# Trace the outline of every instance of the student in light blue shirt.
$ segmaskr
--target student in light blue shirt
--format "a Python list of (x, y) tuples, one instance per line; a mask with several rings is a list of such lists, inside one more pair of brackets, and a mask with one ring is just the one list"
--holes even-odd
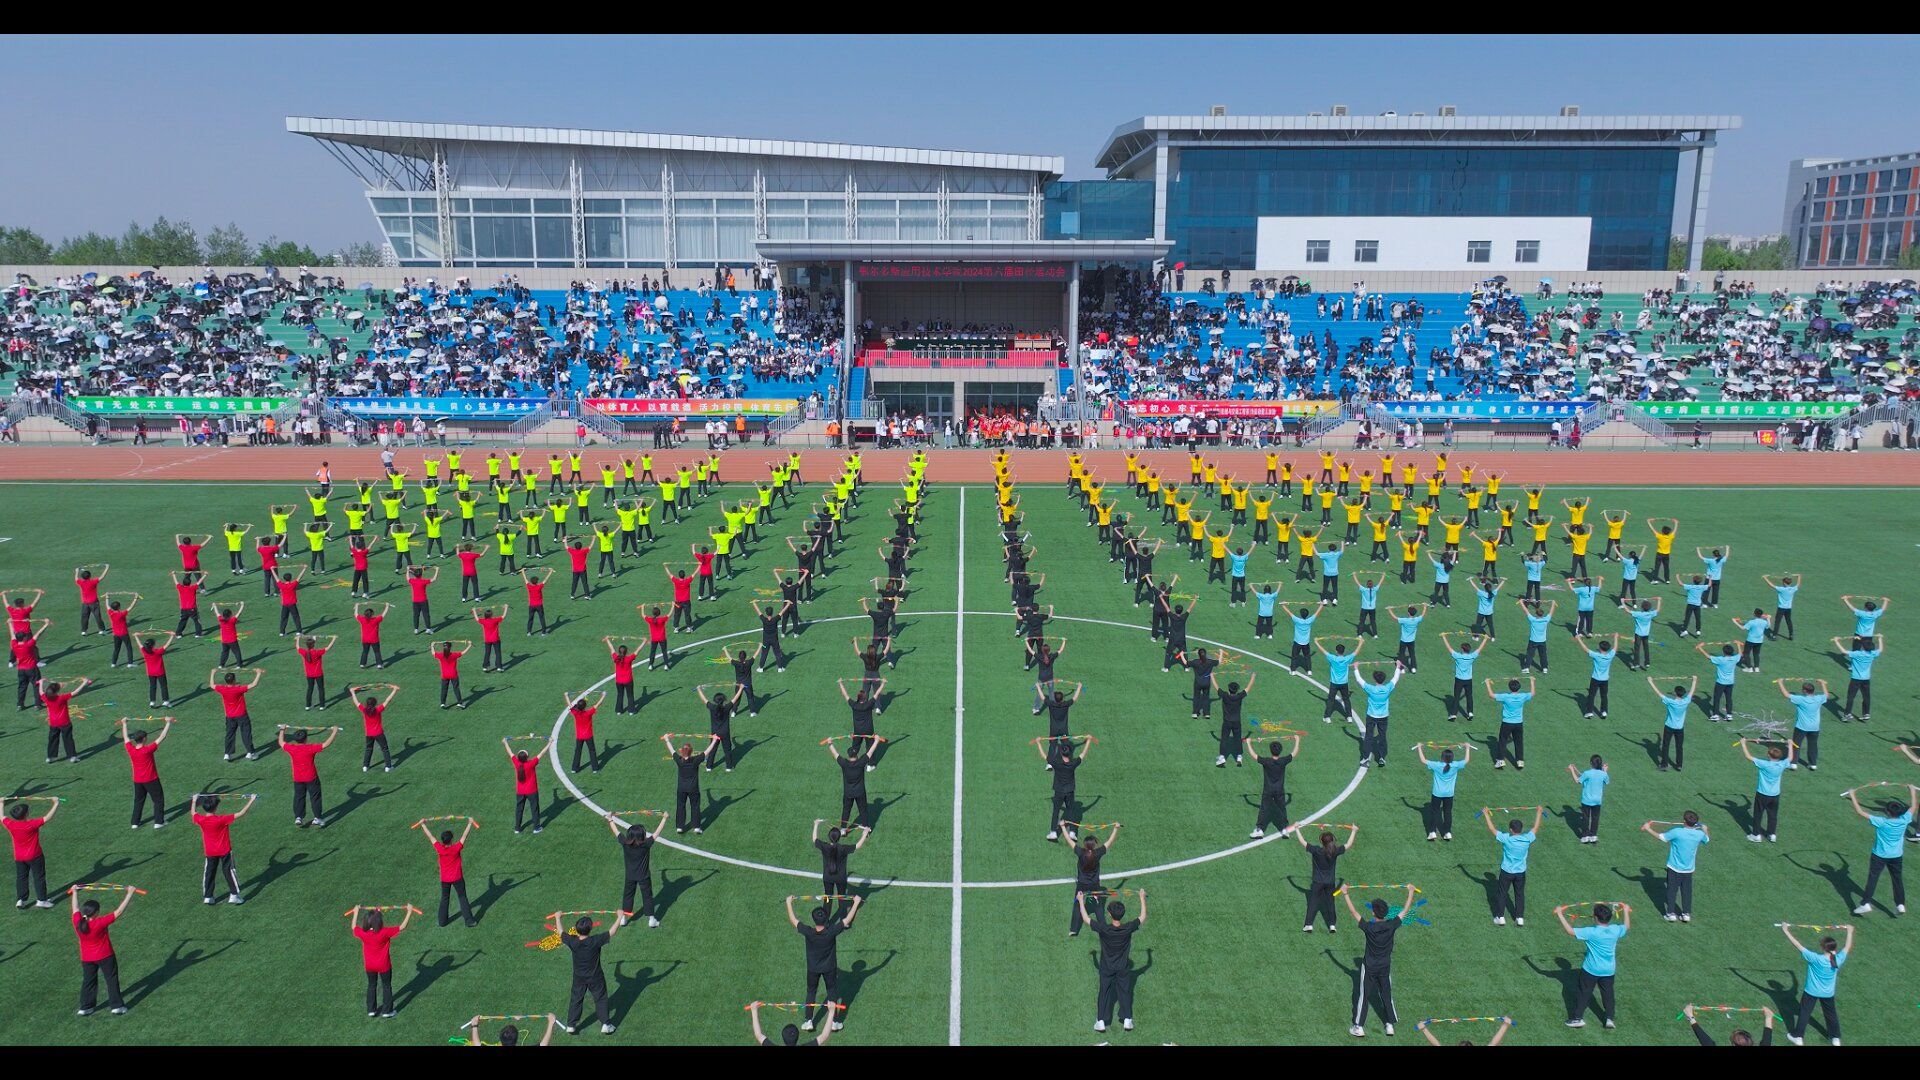
[(1588, 702), (1583, 716), (1593, 718), (1597, 712), (1600, 717), (1607, 717), (1610, 668), (1617, 655), (1615, 649), (1618, 635), (1607, 635), (1599, 637), (1593, 647), (1588, 646), (1586, 638), (1575, 633), (1574, 640), (1591, 660), (1591, 671), (1588, 692)]
[(1367, 703), (1360, 746), (1362, 767), (1386, 766), (1387, 745), (1386, 741), (1390, 699), (1404, 670), (1397, 662), (1391, 677), (1383, 670), (1373, 670), (1370, 679), (1362, 680), (1360, 684)]
[(1596, 599), (1603, 584), (1603, 578), (1568, 578), (1567, 583), (1569, 590), (1576, 599), (1576, 619), (1575, 634), (1584, 635), (1592, 633), (1594, 612)]
[(1434, 581), (1433, 590), (1428, 603), (1438, 603), (1442, 606), (1450, 608), (1450, 578), (1455, 559), (1451, 554), (1444, 554), (1439, 558), (1434, 558), (1430, 555), (1429, 560), (1434, 567)]
[(1521, 671), (1528, 674), (1537, 665), (1543, 675), (1548, 672), (1547, 641), (1552, 618), (1557, 602), (1548, 600), (1543, 606), (1538, 599), (1518, 601), (1528, 625), (1528, 638), (1523, 650)]
[(1350, 670), (1360, 650), (1364, 647), (1365, 639), (1355, 638), (1352, 650), (1348, 650), (1347, 639), (1330, 639), (1333, 643), (1331, 649), (1318, 638), (1314, 644), (1326, 659), (1328, 692), (1323, 713), (1323, 722), (1332, 722), (1336, 717), (1345, 718), (1352, 710), (1350, 695)]
[(1730, 555), (1730, 547), (1712, 549), (1711, 554), (1704, 549), (1696, 549), (1696, 554), (1701, 558), (1709, 586), (1705, 599), (1706, 605), (1718, 609), (1720, 594), (1720, 586), (1726, 561)]
[(1495, 636), (1493, 614), (1498, 593), (1506, 580), (1501, 578), (1494, 578), (1482, 575), (1471, 579), (1476, 601), (1476, 615), (1469, 632), (1476, 634), (1485, 634), (1491, 641)]
[(1711, 841), (1708, 830), (1701, 822), (1696, 811), (1687, 810), (1679, 824), (1662, 832), (1653, 828), (1657, 824), (1672, 824), (1650, 821), (1643, 824), (1643, 831), (1668, 845), (1666, 865), (1666, 889), (1663, 918), (1667, 921), (1691, 922), (1693, 880), (1699, 847)]
[(1875, 814), (1861, 807), (1857, 791), (1848, 791), (1846, 795), (1855, 812), (1869, 821), (1875, 832), (1867, 880), (1860, 903), (1854, 909), (1854, 914), (1863, 915), (1872, 912), (1872, 898), (1882, 872), (1886, 872), (1891, 880), (1896, 914), (1905, 914), (1902, 868), (1906, 830), (1920, 810), (1920, 789), (1912, 785), (1905, 785), (1909, 798), (1906, 802), (1890, 799), (1881, 804), (1881, 814)]
[(1250, 592), (1256, 608), (1256, 620), (1255, 635), (1256, 639), (1265, 638), (1270, 639), (1274, 637), (1274, 609), (1280, 587), (1278, 582), (1255, 585)]
[(1580, 842), (1588, 844), (1597, 843), (1597, 831), (1605, 788), (1610, 783), (1610, 776), (1603, 758), (1599, 755), (1592, 755), (1588, 770), (1580, 771), (1570, 763), (1567, 769), (1580, 790), (1580, 820), (1577, 830)]
[(1300, 672), (1309, 670), (1311, 665), (1312, 626), (1326, 602), (1322, 600), (1312, 605), (1298, 604), (1291, 608), (1281, 606), (1280, 611), (1290, 619), (1293, 629), (1289, 666), (1291, 671)]
[(1607, 904), (1595, 904), (1592, 909), (1593, 923), (1576, 929), (1567, 914), (1568, 906), (1556, 907), (1555, 914), (1565, 932), (1583, 943), (1586, 949), (1573, 1008), (1566, 1023), (1569, 1028), (1585, 1027), (1584, 1013), (1591, 1006), (1596, 988), (1600, 995), (1603, 1026), (1613, 1029), (1615, 1009), (1614, 980), (1617, 967), (1617, 944), (1631, 929), (1631, 905), (1618, 904), (1619, 918), (1615, 922), (1615, 909)]
[(1715, 643), (1700, 643), (1695, 647), (1710, 663), (1715, 669), (1715, 678), (1707, 708), (1709, 719), (1731, 721), (1733, 711), (1733, 690), (1737, 671), (1740, 667), (1740, 657), (1732, 643), (1719, 643), (1719, 653), (1709, 651)]
[(1353, 575), (1359, 599), (1359, 615), (1355, 633), (1362, 635), (1378, 635), (1377, 619), (1377, 604), (1385, 574), (1376, 574), (1357, 573)]
[(1802, 681), (1796, 694), (1785, 679), (1776, 679), (1775, 684), (1795, 709), (1794, 738), (1798, 750), (1797, 757), (1804, 762), (1810, 771), (1817, 771), (1818, 746), (1823, 708), (1831, 698), (1825, 680)]
[(1742, 669), (1749, 672), (1758, 672), (1760, 668), (1761, 649), (1770, 629), (1769, 623), (1762, 610), (1757, 607), (1749, 618), (1742, 620), (1736, 617), (1732, 620), (1744, 633), (1740, 660)]
[[(1832, 641), (1845, 656), (1848, 664), (1849, 680), (1845, 702), (1840, 714), (1843, 720), (1857, 719), (1864, 722), (1871, 719), (1871, 679), (1873, 662), (1882, 654), (1882, 640), (1879, 636), (1867, 637), (1856, 635), (1850, 643), (1836, 636)], [(1854, 709), (1857, 694), (1862, 709), (1856, 716)]]
[(1428, 604), (1417, 604), (1398, 609), (1390, 607), (1386, 609), (1388, 616), (1396, 621), (1399, 627), (1399, 643), (1395, 660), (1409, 672), (1417, 674), (1417, 658), (1415, 654), (1415, 644), (1419, 627), (1429, 609)]
[(1756, 790), (1747, 837), (1750, 842), (1761, 842), (1763, 832), (1768, 841), (1777, 842), (1777, 825), (1783, 777), (1786, 771), (1797, 767), (1794, 757), (1795, 746), (1793, 742), (1766, 744), (1764, 757), (1756, 757), (1749, 746), (1750, 740), (1742, 738), (1736, 745), (1757, 771)]
[(1473, 685), (1473, 664), (1487, 643), (1487, 638), (1464, 635), (1461, 647), (1455, 647), (1453, 633), (1442, 633), (1441, 639), (1453, 662), (1453, 688), (1448, 700), (1449, 722), (1455, 722), (1460, 714), (1471, 720), (1474, 714)]
[(1822, 1009), (1824, 1022), (1831, 1044), (1841, 1046), (1841, 1030), (1837, 1007), (1837, 974), (1849, 959), (1854, 943), (1854, 927), (1846, 926), (1844, 944), (1831, 937), (1822, 937), (1817, 950), (1807, 948), (1795, 935), (1792, 924), (1778, 924), (1806, 965), (1800, 1005), (1796, 1020), (1789, 1028), (1787, 1037), (1794, 1046), (1804, 1045), (1804, 1036), (1816, 1004)]
[(1321, 565), (1322, 570), (1321, 591), (1320, 597), (1323, 601), (1334, 605), (1338, 605), (1339, 561), (1344, 552), (1344, 545), (1338, 542), (1334, 542), (1319, 547), (1315, 554)]
[(1501, 719), (1494, 751), (1494, 769), (1502, 769), (1509, 760), (1519, 769), (1524, 769), (1524, 712), (1526, 704), (1535, 697), (1534, 680), (1530, 677), (1525, 680), (1524, 690), (1520, 679), (1508, 679), (1505, 692), (1495, 691), (1493, 680), (1486, 680), (1486, 688), (1491, 698), (1500, 705)]
[(1660, 597), (1651, 597), (1632, 603), (1622, 600), (1619, 607), (1629, 615), (1632, 622), (1632, 631), (1628, 667), (1632, 670), (1646, 670), (1651, 660), (1651, 628), (1660, 611)]
[(1245, 548), (1229, 551), (1227, 559), (1229, 564), (1230, 604), (1244, 606), (1248, 598), (1248, 583), (1246, 569), (1249, 556)]
[(1620, 596), (1622, 600), (1637, 599), (1637, 584), (1642, 563), (1642, 547), (1624, 548), (1621, 559), (1621, 591)]
[(1504, 833), (1494, 822), (1492, 808), (1482, 808), (1481, 816), (1501, 849), (1502, 855), (1499, 865), (1493, 904), (1494, 926), (1505, 925), (1508, 913), (1512, 914), (1515, 926), (1524, 926), (1525, 889), (1529, 849), (1535, 841), (1546, 809), (1537, 806), (1534, 824), (1527, 828), (1519, 818), (1509, 820)]
[(1704, 599), (1711, 586), (1701, 575), (1695, 574), (1690, 580), (1680, 583), (1687, 600), (1678, 636), (1701, 636), (1702, 632), (1701, 616)]
[(1784, 634), (1787, 640), (1793, 640), (1793, 607), (1794, 599), (1799, 587), (1800, 579), (1794, 575), (1788, 574), (1776, 579), (1770, 576), (1763, 576), (1763, 581), (1776, 591), (1776, 610), (1771, 629), (1771, 636), (1777, 638)]
[(1444, 748), (1438, 761), (1428, 760), (1424, 745), (1414, 746), (1420, 761), (1432, 774), (1430, 800), (1427, 809), (1427, 838), (1430, 842), (1440, 838), (1450, 841), (1453, 805), (1458, 775), (1466, 766), (1471, 757), (1472, 747), (1470, 743), (1461, 745), (1462, 756), (1456, 761), (1453, 747)]
[[(1880, 617), (1883, 616), (1890, 601), (1885, 597), (1858, 597), (1849, 595), (1841, 598), (1843, 603), (1855, 617), (1854, 636), (1871, 636), (1875, 634), (1875, 626)], [(1855, 601), (1860, 601), (1857, 607)]]
[(1526, 582), (1522, 599), (1533, 601), (1540, 599), (1542, 577), (1546, 561), (1544, 554), (1529, 553), (1522, 561)]
[(1698, 685), (1698, 676), (1693, 676), (1684, 684), (1674, 683), (1670, 692), (1662, 689), (1658, 681), (1651, 677), (1647, 680), (1660, 697), (1664, 715), (1657, 766), (1660, 771), (1666, 771), (1670, 766), (1675, 771), (1681, 771), (1684, 763), (1684, 733), (1685, 721)]

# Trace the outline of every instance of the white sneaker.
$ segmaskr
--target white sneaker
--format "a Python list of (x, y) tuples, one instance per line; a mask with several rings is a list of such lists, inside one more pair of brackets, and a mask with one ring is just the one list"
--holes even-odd
[(1690, 923), (1691, 921), (1691, 916), (1690, 912), (1680, 913), (1680, 921)]
[(1853, 909), (1853, 914), (1858, 915), (1870, 914), (1873, 906), (1869, 903), (1863, 903)]
[(1384, 1033), (1388, 1036), (1392, 1036), (1395, 1034), (1394, 1027), (1391, 1023), (1384, 1024)]
[(1506, 920), (1505, 916), (1496, 916), (1493, 920), (1493, 924), (1497, 926), (1503, 926), (1506, 924)]
[(1253, 839), (1260, 839), (1264, 837), (1264, 833), (1260, 830), (1255, 830), (1249, 833), (1249, 837)]
[(1516, 916), (1514, 920), (1516, 926), (1525, 926), (1525, 918)]
[(614, 1033), (615, 1029), (614, 1025), (610, 1023), (601, 1024), (601, 1032), (604, 1034), (610, 1034)]
[(1106, 1024), (1102, 1021), (1096, 1020), (1093, 1026), (1093, 1030), (1097, 1033), (1104, 1032), (1106, 1029)]
[(1364, 1037), (1366, 1033), (1364, 1028), (1358, 1025), (1355, 1025), (1350, 1028), (1350, 1035), (1357, 1038)]
[(1438, 836), (1438, 832), (1430, 831), (1427, 835), (1426, 839), (1431, 842), (1436, 840)]
[(648, 920), (648, 924), (650, 928), (656, 928), (660, 926), (660, 920), (656, 917), (650, 916)]
[(1804, 1041), (1802, 1037), (1796, 1036), (1790, 1033), (1785, 1036), (1791, 1044), (1796, 1046), (1800, 1046), (1804, 1045)]

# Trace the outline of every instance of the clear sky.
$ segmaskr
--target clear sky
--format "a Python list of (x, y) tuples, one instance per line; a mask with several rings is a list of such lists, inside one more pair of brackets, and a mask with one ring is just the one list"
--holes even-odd
[(92, 228), (111, 233), (162, 214), (192, 221), (202, 232), (232, 220), (257, 239), (273, 234), (324, 250), (377, 236), (357, 181), (312, 140), (284, 131), (285, 115), (536, 125), (817, 140), (1064, 155), (1070, 179), (1095, 175), (1091, 160), (1114, 125), (1147, 113), (1305, 113), (1347, 103), (1356, 114), (1458, 107), (1463, 114), (1548, 114), (1575, 103), (1587, 114), (1738, 114), (1745, 126), (1721, 137), (1708, 219), (1711, 232), (1754, 235), (1779, 231), (1787, 161), (1797, 157), (1874, 155), (1920, 149), (1920, 77), (1913, 63), (1915, 37), (1861, 36), (1835, 52), (1829, 40), (1800, 38), (1454, 37), (1424, 35), (1404, 38), (1230, 37), (745, 38), (593, 37), (7, 38), (0, 47), (0, 225), (29, 225), (53, 239)]

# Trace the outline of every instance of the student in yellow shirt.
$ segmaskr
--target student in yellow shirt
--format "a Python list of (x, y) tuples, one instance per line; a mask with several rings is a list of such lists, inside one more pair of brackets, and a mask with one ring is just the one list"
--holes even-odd
[(1209, 554), (1208, 579), (1209, 584), (1216, 580), (1223, 581), (1227, 580), (1227, 545), (1234, 530), (1231, 525), (1223, 532), (1207, 530), (1205, 534), (1210, 546)]
[(1390, 558), (1387, 545), (1390, 521), (1388, 517), (1381, 515), (1368, 515), (1366, 519), (1370, 529), (1372, 545), (1369, 555), (1369, 562), (1378, 561), (1386, 561)]
[(1232, 511), (1232, 521), (1236, 524), (1246, 524), (1250, 485), (1236, 484), (1229, 484), (1229, 493)]
[(1299, 558), (1296, 566), (1295, 581), (1311, 580), (1315, 561), (1317, 556), (1316, 541), (1324, 530), (1297, 529), (1296, 534), (1299, 541)]
[(1570, 577), (1583, 578), (1587, 576), (1586, 555), (1588, 545), (1593, 534), (1593, 528), (1585, 524), (1561, 526), (1571, 541), (1572, 555)]
[(1402, 571), (1399, 579), (1405, 583), (1413, 583), (1416, 579), (1416, 567), (1424, 537), (1423, 532), (1410, 535), (1402, 530), (1396, 534), (1402, 553)]
[(1265, 542), (1268, 537), (1271, 509), (1275, 499), (1272, 489), (1265, 489), (1257, 494), (1242, 492), (1252, 505), (1254, 522), (1253, 541), (1256, 545)]
[(1206, 524), (1211, 514), (1202, 514), (1195, 516), (1190, 515), (1186, 523), (1190, 548), (1190, 559), (1196, 560), (1202, 556), (1202, 543), (1206, 534)]
[(1273, 517), (1276, 547), (1276, 565), (1284, 565), (1291, 555), (1293, 528), (1297, 516), (1292, 514), (1278, 514)]
[(1532, 537), (1532, 543), (1528, 553), (1545, 554), (1547, 538), (1555, 519), (1547, 518), (1531, 517), (1527, 523)]
[(1268, 452), (1265, 456), (1265, 483), (1271, 485), (1278, 482), (1278, 471), (1280, 464), (1280, 457), (1277, 453)]
[(1345, 514), (1345, 522), (1346, 528), (1344, 536), (1345, 542), (1350, 543), (1357, 541), (1359, 534), (1359, 524), (1366, 505), (1365, 500), (1349, 499), (1343, 499), (1342, 504)]
[(1320, 509), (1320, 524), (1325, 525), (1331, 524), (1331, 510), (1336, 497), (1336, 492), (1333, 487), (1323, 484), (1317, 493)]
[(1465, 519), (1457, 516), (1441, 516), (1440, 521), (1443, 533), (1444, 552), (1449, 555), (1457, 555), (1463, 527), (1466, 523)]
[(1292, 483), (1294, 475), (1293, 463), (1289, 460), (1281, 462), (1279, 480), (1279, 496), (1288, 498), (1292, 496)]
[(1415, 527), (1416, 533), (1423, 542), (1428, 538), (1429, 526), (1433, 513), (1433, 508), (1422, 502), (1414, 503)]
[(1602, 557), (1603, 561), (1619, 561), (1621, 555), (1622, 535), (1625, 524), (1630, 516), (1628, 512), (1621, 510), (1604, 510), (1602, 515), (1606, 525), (1606, 543)]

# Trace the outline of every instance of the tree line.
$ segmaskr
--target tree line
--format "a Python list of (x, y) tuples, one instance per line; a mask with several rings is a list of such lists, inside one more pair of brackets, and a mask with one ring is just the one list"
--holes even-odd
[(375, 266), (381, 263), (381, 246), (367, 242), (355, 243), (324, 254), (306, 245), (272, 236), (255, 242), (236, 223), (215, 227), (202, 238), (191, 223), (161, 216), (148, 226), (133, 222), (118, 236), (91, 231), (52, 242), (31, 228), (0, 225), (0, 264), (22, 265), (123, 266), (326, 266)]

